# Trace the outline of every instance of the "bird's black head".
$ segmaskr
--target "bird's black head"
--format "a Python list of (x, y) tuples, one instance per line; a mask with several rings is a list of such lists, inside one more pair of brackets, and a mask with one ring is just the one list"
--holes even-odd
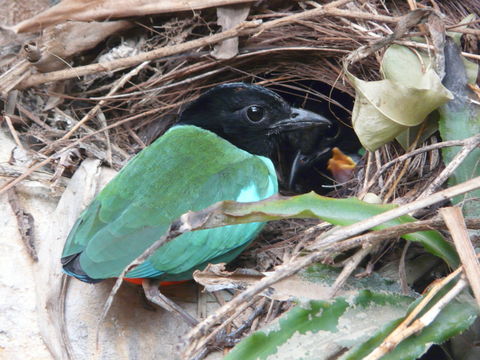
[(181, 114), (179, 124), (194, 125), (213, 132), (240, 148), (254, 154), (272, 157), (278, 136), (283, 133), (300, 129), (316, 128), (320, 127), (327, 128), (331, 127), (331, 122), (322, 116), (305, 110), (293, 108), (274, 92), (260, 86), (241, 83), (231, 83), (217, 86), (204, 93), (196, 100), (187, 106)]

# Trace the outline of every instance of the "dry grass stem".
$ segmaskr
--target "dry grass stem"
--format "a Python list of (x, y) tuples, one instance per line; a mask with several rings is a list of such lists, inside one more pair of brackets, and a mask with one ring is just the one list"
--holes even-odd
[[(450, 303), (460, 292), (464, 290), (468, 283), (461, 277), (454, 286), (423, 315), (419, 318), (411, 322), (406, 320), (400, 325), (372, 352), (363, 359), (368, 360), (376, 360), (381, 358), (393, 350), (402, 341), (419, 332), (427, 326), (431, 324), (440, 313), (442, 309)], [(422, 301), (415, 310), (419, 309), (416, 313), (423, 309), (427, 305), (427, 301)], [(435, 285), (436, 289), (441, 290), (448, 282), (443, 280), (441, 283)], [(411, 320), (409, 315), (409, 320)]]
[(462, 212), (461, 208), (457, 207), (446, 207), (439, 210), (440, 215), (442, 216), (449, 230), (463, 266), (466, 277), (469, 282), (478, 304), (480, 305), (480, 264), (474, 248), (470, 239)]
[(454, 172), (461, 164), (472, 151), (479, 146), (480, 142), (480, 136), (476, 136), (472, 137), (465, 140), (465, 143), (462, 148), (445, 168), (428, 187), (422, 194), (421, 196), (428, 196), (437, 190)]
[(382, 165), (378, 169), (362, 190), (362, 194), (367, 193), (387, 170), (394, 165), (400, 162), (402, 162), (412, 157), (428, 152), (446, 147), (459, 146), (465, 147), (466, 146), (470, 146), (470, 144), (480, 142), (480, 135), (476, 135), (463, 140), (451, 140), (442, 142), (438, 142), (430, 145), (426, 145), (420, 148), (410, 151), (387, 162)]

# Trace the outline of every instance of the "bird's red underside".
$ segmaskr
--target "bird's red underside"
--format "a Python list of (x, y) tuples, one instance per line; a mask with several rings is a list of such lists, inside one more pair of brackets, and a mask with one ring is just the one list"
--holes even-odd
[[(140, 285), (142, 285), (143, 280), (146, 280), (142, 278), (124, 278), (125, 281), (135, 284)], [(183, 283), (188, 281), (190, 280), (183, 280), (181, 281), (166, 281), (160, 282), (160, 286), (166, 286), (178, 284)]]

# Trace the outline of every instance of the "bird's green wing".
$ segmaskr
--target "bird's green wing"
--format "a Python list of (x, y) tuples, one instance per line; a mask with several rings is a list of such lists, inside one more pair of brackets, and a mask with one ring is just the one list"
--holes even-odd
[[(80, 253), (80, 263), (86, 274), (95, 279), (117, 276), (126, 266), (164, 233), (172, 221), (189, 210), (196, 211), (222, 200), (255, 201), (268, 197), (277, 191), (276, 175), (271, 162), (267, 159), (249, 154), (210, 132), (193, 126), (178, 126), (171, 129), (155, 142), (136, 156), (107, 186), (81, 215), (68, 237), (62, 257)], [(184, 234), (161, 248), (142, 266), (129, 273), (129, 277), (157, 277), (161, 274), (180, 274), (208, 261), (225, 255), (226, 259), (247, 243), (260, 228), (260, 224), (245, 224)]]

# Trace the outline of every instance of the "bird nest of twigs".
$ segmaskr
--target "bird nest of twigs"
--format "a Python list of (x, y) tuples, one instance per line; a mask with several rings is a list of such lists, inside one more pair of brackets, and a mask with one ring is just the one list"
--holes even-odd
[[(134, 9), (123, 9), (115, 28), (105, 28), (101, 22), (88, 25), (88, 30), (82, 22), (66, 22), (69, 18), (85, 20), (85, 9), (71, 9), (70, 15), (47, 16), (41, 19), (14, 19), (0, 32), (3, 50), (0, 54), (2, 101), (4, 105), (3, 130), (13, 138), (17, 146), (10, 159), (10, 165), (0, 168), (0, 175), (11, 180), (2, 185), (2, 191), (9, 190), (24, 179), (38, 176), (53, 189), (61, 192), (84, 159), (93, 158), (116, 170), (122, 168), (131, 157), (164, 133), (174, 123), (182, 107), (208, 88), (227, 82), (255, 83), (273, 89), (296, 105), (318, 109), (346, 128), (351, 127), (351, 115), (355, 91), (344, 75), (343, 59), (355, 50), (392, 34), (401, 16), (417, 7), (430, 7), (444, 15), (445, 27), (464, 33), (463, 52), (475, 55), (478, 51), (478, 23), (473, 23), (467, 30), (454, 27), (467, 15), (480, 13), (478, 1), (448, 2), (363, 1), (303, 2), (281, 0), (234, 6), (232, 12), (226, 15), (203, 5), (190, 11), (174, 8), (143, 15)], [(350, 180), (343, 184), (323, 187), (323, 193), (335, 197), (360, 196), (374, 192), (383, 202), (405, 204), (417, 199), (443, 168), (439, 149), (422, 152), (403, 161), (395, 161), (407, 151), (393, 142), (363, 156)], [(310, 243), (330, 227), (312, 220), (285, 220), (270, 224), (257, 241), (231, 267), (253, 268), (262, 272), (271, 271), (298, 252), (307, 251)], [(323, 260), (337, 266), (350, 265), (350, 273), (401, 261), (403, 243), (397, 243), (359, 255), (350, 251), (325, 255)], [(383, 48), (351, 66), (350, 71), (364, 80), (380, 80), (379, 61)], [(250, 325), (273, 318), (289, 307), (271, 304), (263, 303), (256, 320), (250, 319)], [(409, 151), (432, 145), (439, 141), (435, 133), (421, 142), (415, 141)], [(429, 36), (418, 27), (406, 33), (397, 43), (408, 42), (412, 37)], [(224, 48), (217, 44), (227, 38), (234, 42)], [(33, 13), (44, 5), (40, 2), (32, 2)], [(77, 35), (81, 33), (90, 36), (88, 45)], [(216, 5), (227, 5), (236, 1), (212, 2)], [(110, 17), (104, 14), (92, 19), (100, 21)], [(420, 215), (427, 217), (435, 210), (429, 209)], [(199, 340), (203, 335), (199, 332), (190, 336)], [(353, 136), (351, 142), (359, 145)], [(22, 17), (17, 11), (12, 15)]]

